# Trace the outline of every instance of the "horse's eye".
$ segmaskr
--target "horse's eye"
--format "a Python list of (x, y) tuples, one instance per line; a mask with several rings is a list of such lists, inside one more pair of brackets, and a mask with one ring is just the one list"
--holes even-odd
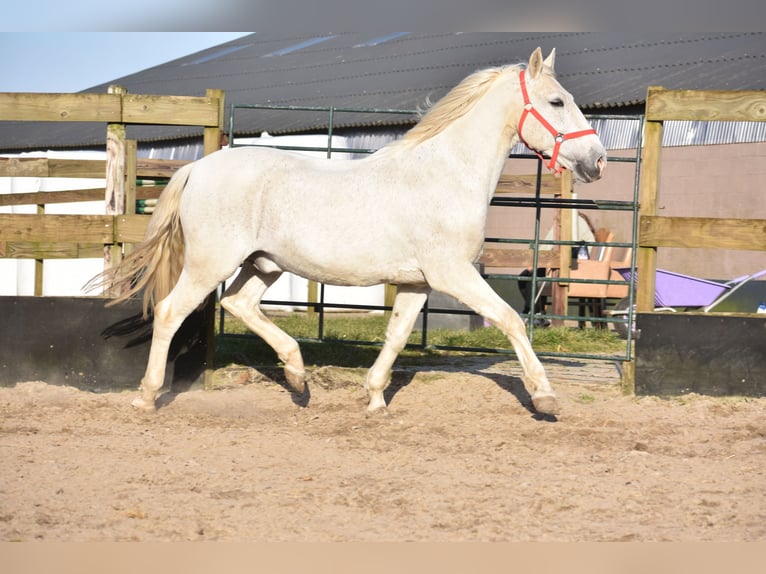
[(561, 98), (557, 97), (551, 99), (550, 102), (549, 102), (551, 106), (556, 107), (564, 107), (564, 102)]

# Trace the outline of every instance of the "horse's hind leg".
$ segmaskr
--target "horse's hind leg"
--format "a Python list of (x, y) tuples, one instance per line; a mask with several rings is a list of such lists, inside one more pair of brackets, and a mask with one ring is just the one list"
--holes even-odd
[(202, 283), (192, 278), (188, 272), (184, 270), (169, 295), (157, 303), (154, 308), (153, 335), (145, 374), (140, 385), (141, 395), (132, 402), (133, 406), (150, 411), (155, 409), (155, 400), (160, 389), (163, 385), (169, 347), (174, 335), (188, 315), (200, 305), (208, 294), (214, 290), (219, 281), (212, 280)]
[(303, 361), (298, 343), (263, 314), (258, 305), (267, 289), (280, 276), (282, 272), (263, 273), (255, 269), (253, 265), (246, 261), (238, 275), (221, 298), (221, 304), (226, 310), (242, 320), (248, 328), (258, 335), (275, 350), (279, 358), (284, 364), (284, 371), (288, 383), (295, 392), (302, 394), (305, 390), (305, 373)]
[(501, 330), (509, 339), (515, 350), (523, 371), (524, 382), (532, 387), (532, 400), (536, 411), (545, 414), (558, 414), (559, 408), (555, 395), (542, 365), (531, 347), (523, 322), (518, 314), (491, 288), (472, 265), (452, 262), (428, 273), (427, 277), (432, 288), (453, 296), (487, 319)]
[(383, 391), (390, 382), (391, 368), (397, 356), (404, 348), (418, 315), (431, 289), (423, 286), (400, 285), (398, 288), (386, 333), (385, 343), (378, 357), (368, 373), (365, 386), (369, 396), (368, 410), (373, 411), (386, 406)]

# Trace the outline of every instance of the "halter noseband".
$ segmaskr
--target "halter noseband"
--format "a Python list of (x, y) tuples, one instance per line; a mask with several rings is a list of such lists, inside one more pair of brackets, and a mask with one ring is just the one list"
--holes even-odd
[[(524, 108), (518, 126), (518, 134), (522, 142), (542, 160), (548, 169), (557, 174), (563, 171), (565, 167), (560, 167), (556, 170), (556, 162), (562, 143), (565, 141), (588, 135), (597, 135), (596, 130), (592, 128), (563, 134), (555, 129), (532, 104), (529, 98), (526, 84), (525, 75), (525, 70), (521, 70), (519, 77), (520, 85), (524, 102)], [(525, 140), (522, 134), (522, 129), (527, 116), (531, 113), (540, 123), (555, 139), (555, 145), (549, 162), (545, 164), (545, 159), (541, 152), (531, 147)]]

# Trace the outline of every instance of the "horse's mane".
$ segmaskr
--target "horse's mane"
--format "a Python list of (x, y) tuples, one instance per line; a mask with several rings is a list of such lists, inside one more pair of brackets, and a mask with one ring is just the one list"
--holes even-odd
[(401, 138), (395, 141), (392, 145), (416, 145), (433, 137), (445, 129), (453, 122), (469, 112), (478, 101), (485, 95), (487, 91), (500, 76), (512, 69), (518, 70), (521, 66), (503, 66), (479, 70), (468, 76), (442, 98), (425, 111), (418, 123)]

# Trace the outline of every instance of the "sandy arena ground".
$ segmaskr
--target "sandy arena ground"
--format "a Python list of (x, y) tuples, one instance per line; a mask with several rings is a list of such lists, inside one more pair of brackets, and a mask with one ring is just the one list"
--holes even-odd
[(557, 420), (540, 418), (531, 411), (515, 360), (473, 357), (435, 368), (395, 371), (387, 412), (366, 414), (360, 371), (324, 367), (311, 372), (309, 406), (299, 406), (280, 384), (245, 367), (218, 373), (221, 389), (165, 394), (155, 415), (131, 409), (132, 391), (98, 394), (26, 381), (0, 391), (0, 541), (639, 541), (766, 541), (766, 399), (714, 398), (693, 395), (669, 399), (623, 396), (616, 366), (608, 363), (546, 363), (563, 408)]

